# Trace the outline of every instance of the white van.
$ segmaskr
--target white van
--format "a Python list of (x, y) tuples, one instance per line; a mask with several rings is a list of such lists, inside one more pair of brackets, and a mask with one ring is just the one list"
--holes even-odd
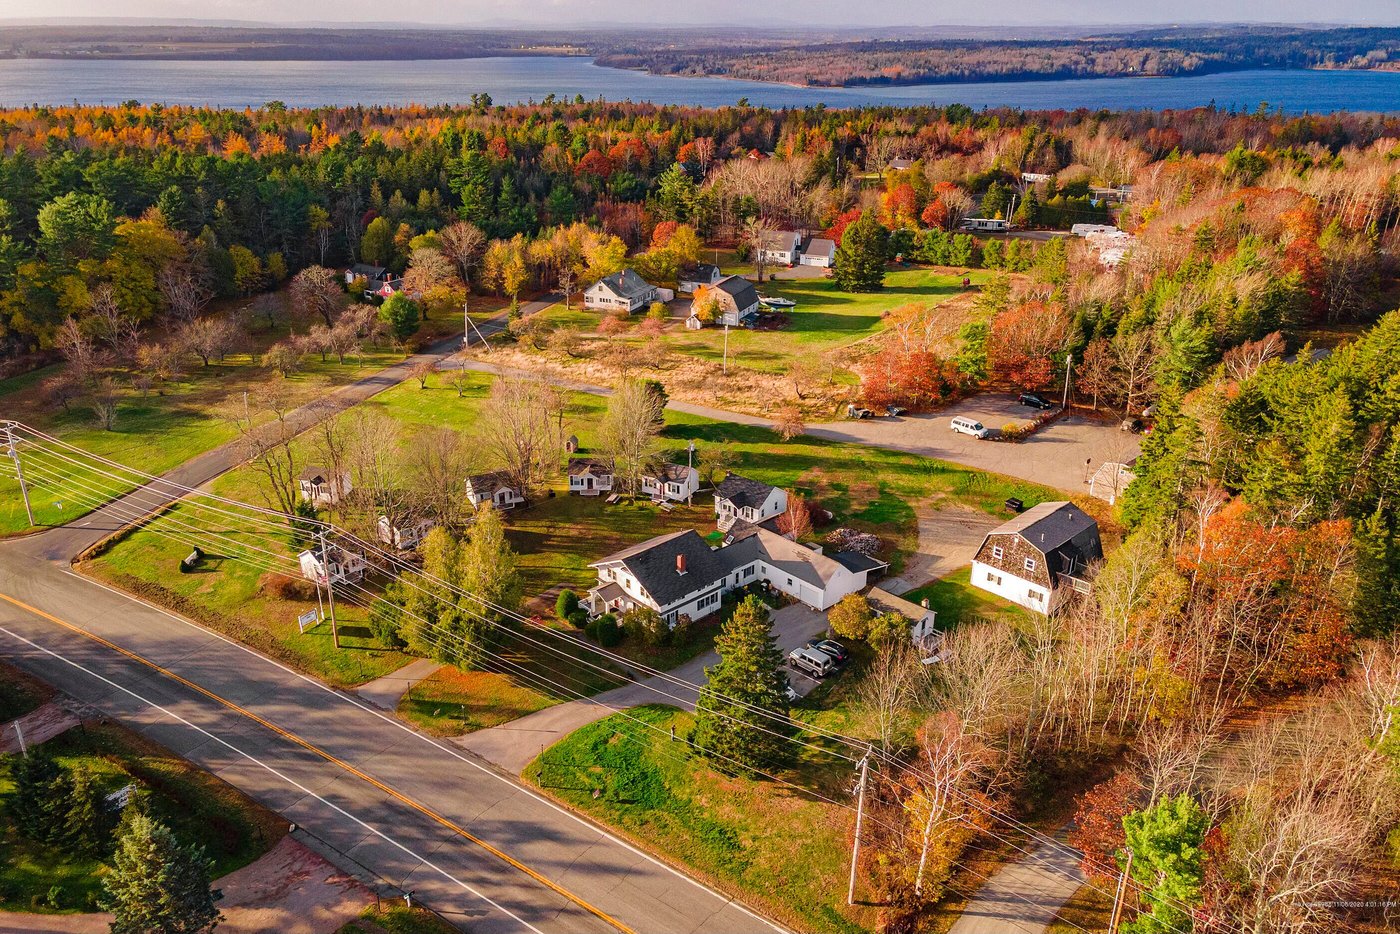
[(835, 667), (835, 662), (831, 657), (817, 650), (804, 647), (793, 650), (788, 657), (789, 663), (796, 669), (814, 678), (821, 678), (831, 673)]
[(959, 416), (951, 418), (950, 428), (955, 432), (970, 435), (979, 439), (985, 439), (989, 434), (988, 429), (978, 421), (969, 417)]

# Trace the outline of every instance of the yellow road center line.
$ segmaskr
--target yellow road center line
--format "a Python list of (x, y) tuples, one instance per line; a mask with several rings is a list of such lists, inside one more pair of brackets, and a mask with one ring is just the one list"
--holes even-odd
[(637, 934), (630, 927), (437, 812), (369, 775), (358, 768), (236, 703), (221, 696), (130, 650), (6, 594), (0, 593), (1, 599), (19, 608), (93, 641), (157, 672), (274, 732), (371, 785), (485, 850), (492, 855), (597, 917), (624, 934)]

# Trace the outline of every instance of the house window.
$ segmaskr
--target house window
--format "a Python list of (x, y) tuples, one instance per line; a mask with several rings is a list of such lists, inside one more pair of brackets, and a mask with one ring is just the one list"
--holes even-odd
[(1034, 602), (1038, 603), (1043, 601), (1044, 598), (1042, 593), (1036, 590), (1027, 591), (1029, 598)]
[(1002, 559), (1004, 555), (1003, 548), (1000, 546), (994, 546), (992, 550), (993, 557), (998, 560)]
[(1036, 561), (1032, 558), (1026, 558), (1024, 561), (1024, 567), (1027, 572), (1034, 572), (1036, 569)]
[(986, 576), (987, 581), (996, 585), (1001, 585), (1002, 579), (1000, 575), (994, 574), (989, 572)]
[(793, 584), (793, 580), (790, 576), (787, 579), (787, 584), (790, 588)]

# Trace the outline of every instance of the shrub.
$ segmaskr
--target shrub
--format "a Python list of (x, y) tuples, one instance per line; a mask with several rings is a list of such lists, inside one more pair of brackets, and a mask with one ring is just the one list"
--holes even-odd
[(586, 625), (585, 634), (603, 647), (608, 648), (615, 646), (621, 641), (623, 633), (615, 618), (612, 614), (604, 614)]
[(571, 620), (574, 613), (579, 607), (579, 596), (572, 590), (566, 588), (560, 592), (556, 600), (555, 608), (556, 616), (561, 620)]
[(838, 602), (829, 610), (828, 621), (831, 629), (837, 636), (848, 639), (865, 640), (870, 636), (871, 626), (875, 616), (869, 601), (861, 594), (849, 594)]
[(672, 631), (660, 614), (650, 608), (636, 607), (623, 614), (619, 624), (628, 636), (638, 639), (648, 646), (657, 646), (665, 644), (669, 639)]
[(368, 619), (369, 628), (377, 640), (389, 648), (398, 649), (405, 647), (406, 643), (402, 635), (402, 627), (403, 613), (399, 606), (386, 600), (380, 600), (375, 602), (370, 611)]
[(581, 608), (577, 608), (566, 616), (567, 621), (576, 628), (584, 628), (588, 621), (588, 612)]

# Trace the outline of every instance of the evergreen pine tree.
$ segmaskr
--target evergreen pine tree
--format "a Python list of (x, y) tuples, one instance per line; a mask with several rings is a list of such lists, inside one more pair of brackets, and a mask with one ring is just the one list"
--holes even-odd
[(699, 693), (693, 737), (696, 745), (722, 768), (744, 767), (768, 771), (785, 759), (789, 749), (783, 738), (791, 730), (786, 692), (789, 683), (782, 669), (783, 657), (770, 632), (767, 607), (754, 595), (739, 603), (715, 640), (720, 662), (706, 670), (707, 682)]
[(11, 760), (10, 774), (14, 787), (7, 802), (7, 810), (21, 833), (33, 840), (50, 843), (59, 841), (63, 835), (63, 814), (73, 781), (67, 770), (42, 748), (30, 749), (28, 754)]
[(852, 292), (873, 292), (883, 289), (887, 254), (888, 232), (880, 223), (873, 211), (867, 210), (844, 231), (836, 254), (833, 278), (838, 288)]
[(106, 894), (103, 907), (114, 915), (110, 928), (112, 934), (204, 934), (214, 929), (221, 917), (214, 904), (221, 895), (210, 887), (210, 865), (201, 847), (181, 845), (166, 826), (143, 812), (137, 811), (124, 819), (112, 863), (112, 871), (103, 881)]
[(73, 770), (71, 791), (63, 824), (64, 841), (83, 855), (96, 856), (104, 851), (109, 840), (109, 816), (105, 799), (90, 769), (80, 767)]

